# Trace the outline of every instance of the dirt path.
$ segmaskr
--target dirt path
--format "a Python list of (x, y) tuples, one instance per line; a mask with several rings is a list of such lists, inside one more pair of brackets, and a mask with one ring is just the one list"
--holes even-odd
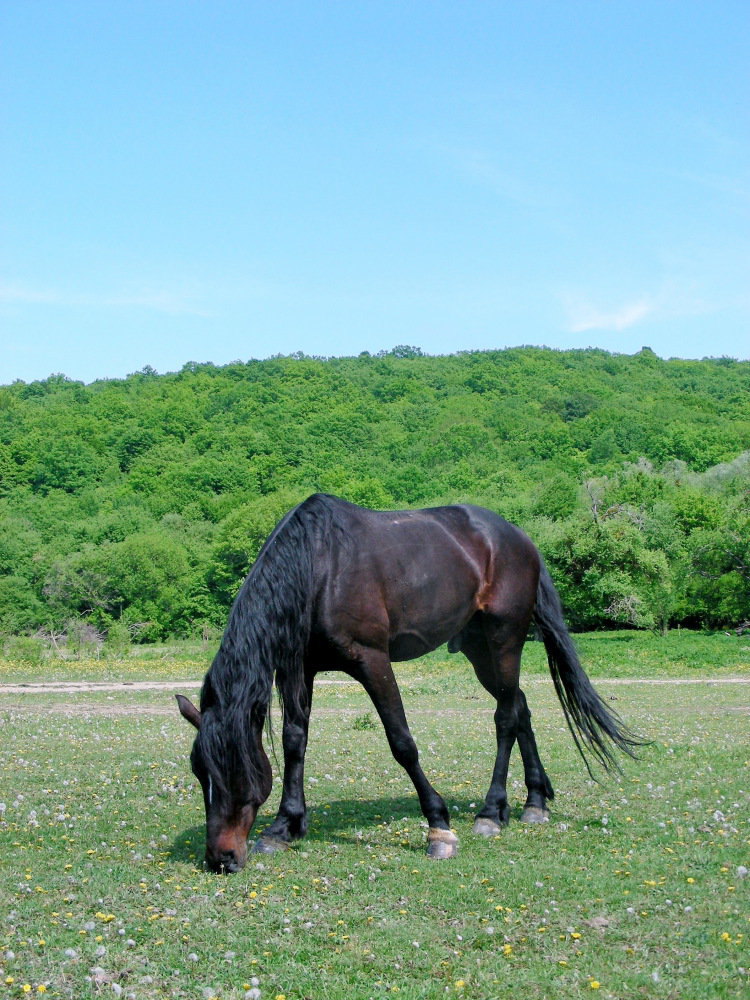
[(0, 684), (0, 697), (4, 694), (52, 694), (57, 693), (66, 694), (106, 692), (193, 690), (200, 688), (201, 680), (176, 680), (174, 681), (142, 681), (124, 682), (62, 681)]
[[(20, 683), (0, 683), (0, 696), (7, 694), (52, 694), (103, 693), (137, 691), (193, 691), (200, 688), (202, 681), (194, 679), (165, 681), (101, 681), (63, 681)], [(750, 684), (750, 676), (733, 676), (717, 678), (593, 678), (594, 685), (655, 685), (660, 686)], [(356, 681), (348, 679), (319, 678), (315, 685), (358, 685)], [(535, 676), (523, 680), (524, 688), (536, 684), (549, 684), (549, 677)], [(414, 677), (402, 683), (405, 688), (411, 683), (425, 683), (430, 678)]]
[[(27, 712), (69, 716), (176, 716), (176, 708), (172, 695), (178, 691), (196, 698), (202, 682), (196, 678), (170, 681), (137, 681), (127, 682), (105, 681), (57, 681), (33, 683), (0, 683), (0, 708), (6, 711), (23, 713)], [(750, 676), (723, 678), (636, 678), (596, 679), (596, 684), (602, 687), (631, 685), (661, 686), (700, 685), (717, 687), (731, 684), (750, 685)], [(360, 686), (350, 678), (338, 679), (325, 677), (316, 682), (321, 686)], [(326, 707), (318, 705), (314, 711), (320, 715), (350, 713), (357, 710)], [(541, 675), (526, 679), (524, 687), (550, 685), (549, 678)], [(153, 692), (157, 697), (148, 701), (126, 697), (131, 692)], [(26, 695), (59, 695), (60, 699), (41, 704)], [(464, 705), (454, 708), (442, 708), (440, 715), (462, 715), (466, 710)], [(411, 705), (409, 715), (434, 714), (434, 709), (421, 709)], [(407, 690), (410, 683), (424, 683), (429, 678), (415, 677), (402, 686)], [(493, 710), (489, 702), (485, 707), (475, 709), (491, 716)], [(750, 711), (750, 707), (742, 707), (740, 711)]]

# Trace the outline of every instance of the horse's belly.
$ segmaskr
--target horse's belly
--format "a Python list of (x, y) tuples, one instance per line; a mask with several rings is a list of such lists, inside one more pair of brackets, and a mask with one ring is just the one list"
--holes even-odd
[(426, 603), (416, 602), (409, 607), (390, 608), (389, 635), (388, 647), (391, 660), (409, 660), (425, 654), (447, 642), (461, 630), (477, 609), (469, 598), (444, 604), (435, 600)]
[(437, 639), (434, 634), (430, 637), (414, 632), (401, 632), (390, 640), (388, 649), (390, 659), (394, 661), (401, 661), (414, 659), (431, 651), (448, 640), (451, 635)]

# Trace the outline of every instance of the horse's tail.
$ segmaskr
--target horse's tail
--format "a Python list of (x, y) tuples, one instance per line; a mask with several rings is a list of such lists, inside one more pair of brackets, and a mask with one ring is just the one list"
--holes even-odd
[(612, 745), (632, 757), (636, 756), (635, 750), (646, 743), (631, 732), (617, 715), (607, 707), (592, 685), (580, 662), (574, 645), (564, 621), (560, 599), (547, 568), (542, 561), (534, 619), (543, 640), (554, 685), (575, 743), (591, 775), (586, 749), (590, 750), (605, 769), (620, 768), (612, 750)]

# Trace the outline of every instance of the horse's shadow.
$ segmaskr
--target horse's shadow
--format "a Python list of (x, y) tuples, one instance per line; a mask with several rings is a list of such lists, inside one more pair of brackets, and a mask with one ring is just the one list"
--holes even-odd
[[(356, 844), (362, 840), (364, 832), (382, 825), (419, 824), (424, 821), (415, 796), (388, 797), (361, 799), (355, 802), (345, 799), (332, 799), (325, 805), (310, 806), (308, 810), (308, 830), (304, 838), (295, 845), (303, 849), (306, 843)], [(189, 827), (176, 836), (169, 849), (167, 861), (171, 863), (192, 863), (201, 866), (205, 845), (205, 829), (202, 825)], [(477, 801), (466, 798), (451, 801), (451, 815), (454, 823), (462, 827), (471, 826), (478, 808)], [(424, 853), (424, 838), (411, 836), (399, 843), (402, 851)], [(273, 815), (260, 817), (250, 836), (251, 844), (260, 837), (273, 821)], [(511, 825), (519, 821), (524, 804), (520, 801), (511, 806)], [(555, 819), (571, 822), (571, 817), (565, 814), (558, 814)]]
[(166, 860), (170, 863), (194, 863), (200, 868), (205, 850), (205, 826), (197, 825), (188, 828), (177, 834), (166, 852)]

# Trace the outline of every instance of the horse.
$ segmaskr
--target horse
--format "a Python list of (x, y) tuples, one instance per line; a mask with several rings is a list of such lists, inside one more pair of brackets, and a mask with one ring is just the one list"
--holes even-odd
[(506, 788), (510, 753), (518, 740), (528, 796), (520, 819), (527, 823), (547, 822), (554, 790), (540, 760), (526, 698), (519, 685), (521, 653), (532, 623), (544, 642), (553, 682), (576, 746), (590, 770), (587, 750), (606, 769), (617, 766), (615, 748), (634, 757), (641, 743), (596, 693), (581, 665), (563, 618), (560, 599), (540, 554), (526, 534), (493, 512), (470, 504), (387, 512), (370, 510), (330, 495), (315, 494), (287, 513), (268, 537), (234, 602), (220, 646), (203, 681), (199, 709), (183, 695), (176, 695), (180, 712), (197, 730), (191, 754), (191, 766), (202, 787), (206, 819), (206, 867), (215, 872), (234, 873), (246, 865), (248, 835), (272, 787), (272, 771), (262, 740), (275, 680), (282, 711), (283, 789), (277, 815), (252, 850), (270, 854), (287, 848), (307, 832), (307, 810), (302, 784), (314, 679), (320, 670), (340, 670), (362, 683), (381, 719), (392, 754), (411, 779), (428, 825), (427, 854), (436, 860), (455, 856), (458, 845), (445, 801), (432, 786), (421, 767), (391, 663), (416, 658), (444, 644), (469, 658), (480, 683), (495, 700), (496, 759), (489, 790), (472, 829), (476, 834), (491, 838), (508, 823), (510, 813)]

